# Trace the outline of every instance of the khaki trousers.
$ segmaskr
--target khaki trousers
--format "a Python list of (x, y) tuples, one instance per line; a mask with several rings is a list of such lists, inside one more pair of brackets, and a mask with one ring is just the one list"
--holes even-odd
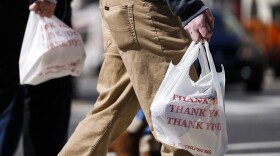
[[(168, 7), (165, 2), (158, 0), (150, 0), (150, 2), (143, 0), (100, 0), (100, 9), (102, 17), (103, 35), (105, 53), (104, 61), (100, 73), (97, 88), (99, 95), (94, 107), (80, 123), (62, 150), (59, 154), (61, 156), (106, 156), (109, 144), (113, 141), (128, 127), (136, 114), (140, 105), (142, 108), (154, 135), (150, 113), (150, 107), (154, 97), (163, 79), (168, 67), (170, 61), (177, 63), (181, 58), (190, 43), (186, 36), (186, 32), (182, 29), (180, 20), (176, 17), (172, 15)], [(163, 156), (186, 156), (190, 155), (187, 151), (179, 150), (163, 144), (161, 152)], [(194, 70), (192, 75), (196, 74)]]

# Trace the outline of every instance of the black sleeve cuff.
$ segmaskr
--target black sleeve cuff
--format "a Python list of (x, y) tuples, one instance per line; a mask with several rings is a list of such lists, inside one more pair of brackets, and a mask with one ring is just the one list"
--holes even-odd
[(29, 4), (31, 4), (37, 1), (35, 0), (29, 0)]
[(183, 27), (189, 23), (189, 22), (200, 14), (207, 9), (209, 8), (205, 6), (202, 1), (198, 1), (194, 3), (186, 8), (185, 10), (180, 16), (182, 23), (182, 25)]

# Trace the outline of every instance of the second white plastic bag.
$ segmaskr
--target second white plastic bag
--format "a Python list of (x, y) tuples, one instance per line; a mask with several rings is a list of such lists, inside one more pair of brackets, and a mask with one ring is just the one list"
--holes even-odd
[(57, 78), (69, 75), (76, 76), (80, 75), (84, 65), (85, 58), (86, 56), (82, 39), (79, 33), (65, 24), (55, 16), (49, 18), (41, 17), (37, 14), (31, 10), (29, 17), (21, 50), (19, 62), (20, 78), (20, 83), (25, 84), (36, 85), (47, 81), (51, 79)]

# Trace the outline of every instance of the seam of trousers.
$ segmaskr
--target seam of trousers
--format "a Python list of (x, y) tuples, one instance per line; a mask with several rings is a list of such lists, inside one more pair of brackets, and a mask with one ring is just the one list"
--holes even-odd
[[(158, 45), (159, 45), (162, 52), (164, 52), (164, 50), (163, 46), (161, 42), (161, 40), (159, 36), (158, 32), (157, 28), (158, 29), (155, 25), (154, 23), (155, 21), (152, 17), (150, 8), (151, 6), (151, 4), (146, 2), (144, 2), (144, 7), (147, 7), (147, 11), (150, 22), (151, 21), (153, 28), (155, 32), (156, 38), (158, 41)], [(165, 60), (166, 62), (166, 58), (164, 55)]]
[[(89, 155), (87, 156), (91, 156), (92, 153), (94, 155), (95, 154), (94, 151), (100, 144), (99, 144), (101, 140), (102, 138), (103, 140), (103, 138), (108, 131), (108, 129), (112, 126), (113, 120), (114, 122), (117, 117), (118, 119), (119, 113), (120, 112), (122, 111), (118, 111), (118, 112), (111, 121), (106, 128), (105, 127), (104, 133), (102, 133), (101, 137), (98, 139), (94, 147), (93, 145), (92, 148), (90, 151)], [(131, 99), (130, 98), (133, 92), (131, 92), (127, 99)], [(123, 104), (122, 109), (124, 106)], [(108, 149), (107, 150), (108, 152)]]

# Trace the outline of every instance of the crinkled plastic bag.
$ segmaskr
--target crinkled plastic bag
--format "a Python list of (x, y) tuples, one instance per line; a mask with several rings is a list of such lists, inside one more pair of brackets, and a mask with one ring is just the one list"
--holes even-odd
[(49, 18), (41, 17), (33, 11), (30, 11), (29, 17), (22, 45), (19, 62), (20, 78), (20, 83), (25, 84), (36, 85), (47, 81), (53, 79), (69, 75), (76, 76), (80, 75), (83, 68), (86, 55), (82, 39), (79, 33), (65, 24), (55, 16)]
[[(225, 74), (223, 67), (221, 72), (217, 72), (210, 52), (208, 43), (205, 41), (202, 43), (197, 43), (192, 42), (187, 51), (181, 60), (177, 65), (170, 64), (164, 79), (155, 97), (151, 106), (151, 114), (153, 126), (157, 139), (162, 142), (177, 148), (186, 150), (196, 156), (221, 156), (226, 153), (228, 144), (227, 137), (226, 121), (224, 105)], [(194, 82), (189, 75), (190, 69), (192, 65), (198, 58), (201, 69), (201, 73), (198, 80)]]

